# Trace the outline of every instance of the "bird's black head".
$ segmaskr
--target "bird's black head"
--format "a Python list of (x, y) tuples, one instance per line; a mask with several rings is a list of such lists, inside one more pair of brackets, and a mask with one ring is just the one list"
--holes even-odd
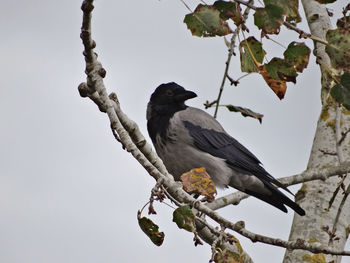
[(187, 107), (184, 102), (189, 99), (193, 98), (197, 96), (194, 92), (186, 90), (182, 87), (174, 82), (159, 85), (151, 96), (151, 97), (147, 107), (147, 118), (148, 122), (147, 125), (149, 134), (153, 141), (155, 141), (156, 135), (159, 134), (163, 138), (165, 138), (166, 131), (168, 127), (170, 118), (177, 112), (186, 109)]
[(161, 85), (157, 87), (153, 94), (151, 95), (150, 102), (154, 105), (177, 105), (182, 106), (186, 100), (193, 98), (197, 96), (194, 92), (186, 90), (181, 86), (175, 83), (175, 82), (171, 82), (169, 83), (161, 84)]

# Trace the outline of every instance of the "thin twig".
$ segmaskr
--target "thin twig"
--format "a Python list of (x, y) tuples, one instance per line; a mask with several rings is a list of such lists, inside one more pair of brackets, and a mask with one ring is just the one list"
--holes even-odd
[[(239, 34), (239, 32), (241, 29), (241, 27), (237, 27), (235, 31), (233, 32), (230, 43), (227, 60), (225, 63), (225, 68), (224, 73), (221, 84), (219, 90), (218, 96), (216, 100), (216, 104), (214, 114), (214, 118), (216, 118), (221, 98), (225, 83), (227, 77), (231, 59), (233, 54), (234, 54), (235, 42), (236, 38)], [(247, 7), (244, 12), (243, 17), (243, 24), (246, 19), (247, 19), (249, 12), (251, 8), (250, 6), (253, 1), (254, 0), (249, 0), (248, 2), (244, 2), (247, 6)], [(237, 1), (235, 2), (239, 2), (241, 1)]]
[(346, 138), (347, 135), (350, 131), (350, 130), (349, 128), (346, 132), (342, 132), (342, 134), (341, 138), (338, 143), (341, 144), (342, 144), (342, 143)]
[(180, 0), (191, 13), (192, 13), (192, 11), (190, 7), (186, 4), (184, 0)]
[(231, 58), (234, 52), (235, 39), (240, 29), (240, 27), (237, 27), (232, 36), (231, 39), (228, 55), (227, 61), (225, 63), (226, 66), (225, 67), (224, 74), (219, 90), (218, 96), (216, 100), (216, 104), (214, 114), (214, 119), (215, 117), (216, 119), (219, 106), (220, 101), (224, 87), (230, 64)]
[(250, 8), (251, 9), (255, 10), (259, 8), (255, 6), (254, 6), (252, 2), (254, 1), (247, 0), (249, 1), (237, 0), (233, 0), (233, 1), (244, 5)]
[(325, 45), (330, 45), (327, 41), (320, 38), (312, 35), (312, 34), (304, 32), (304, 31), (298, 28), (290, 23), (286, 21), (282, 24), (284, 25), (289, 29), (290, 29), (299, 33), (300, 38), (309, 38), (317, 42), (321, 43)]
[(269, 40), (273, 42), (281, 47), (285, 49), (287, 49), (287, 47), (275, 40), (270, 37), (271, 36), (266, 35), (265, 37)]
[(335, 137), (336, 149), (338, 160), (340, 164), (344, 162), (344, 157), (341, 145), (342, 132), (341, 131), (341, 114), (342, 116), (341, 109), (341, 105), (337, 105), (336, 107), (335, 118)]
[(216, 252), (217, 248), (219, 245), (219, 244), (223, 242), (223, 238), (225, 234), (225, 229), (222, 225), (221, 228), (219, 232), (219, 234), (212, 244), (211, 246), (212, 254), (211, 260), (214, 261), (214, 259)]

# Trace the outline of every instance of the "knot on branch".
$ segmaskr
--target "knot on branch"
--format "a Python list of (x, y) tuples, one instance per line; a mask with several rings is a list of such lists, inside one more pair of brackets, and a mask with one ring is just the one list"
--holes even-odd
[(92, 12), (93, 8), (94, 10), (94, 5), (93, 5), (91, 0), (86, 0), (82, 3), (81, 10), (84, 12), (88, 13)]
[(78, 89), (80, 96), (84, 98), (89, 96), (90, 93), (87, 83), (83, 82), (79, 84)]
[(245, 222), (243, 221), (239, 221), (235, 223), (235, 226), (240, 229), (244, 229), (245, 227)]
[(201, 201), (197, 200), (194, 200), (192, 204), (192, 207), (196, 209), (198, 209), (200, 207)]
[(118, 105), (119, 105), (119, 101), (117, 96), (116, 93), (112, 92), (111, 94), (110, 92), (109, 99), (110, 99), (116, 103)]
[(135, 143), (138, 148), (141, 148), (145, 146), (147, 142), (145, 139), (140, 141), (139, 141)]
[(98, 71), (99, 77), (100, 75), (103, 79), (106, 75), (106, 70), (105, 69), (101, 67)]
[[(80, 34), (80, 38), (83, 40), (88, 39), (90, 36), (90, 31), (82, 29)], [(84, 56), (86, 56), (85, 53), (84, 54), (83, 52)]]

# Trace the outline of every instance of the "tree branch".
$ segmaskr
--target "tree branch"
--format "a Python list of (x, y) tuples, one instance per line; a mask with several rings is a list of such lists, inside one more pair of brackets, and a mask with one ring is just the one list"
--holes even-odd
[[(345, 174), (350, 172), (350, 162), (346, 162), (337, 166), (332, 167), (317, 169), (309, 169), (300, 174), (295, 175), (282, 178), (280, 178), (277, 180), (286, 186), (288, 186), (310, 181), (317, 180), (325, 180), (333, 176)], [(242, 192), (238, 191), (225, 196), (216, 199), (212, 202), (207, 204), (208, 207), (214, 210), (219, 209), (231, 204), (237, 205), (244, 199), (248, 198), (250, 196)]]
[(218, 96), (216, 100), (215, 101), (215, 109), (213, 117), (216, 118), (220, 102), (220, 101), (224, 87), (227, 76), (230, 63), (232, 56), (234, 53), (235, 40), (239, 32), (240, 28), (238, 27), (237, 27), (233, 34), (231, 38), (227, 61), (225, 63), (226, 66), (225, 67), (224, 73), (221, 84), (219, 90)]
[(300, 38), (309, 38), (315, 41), (325, 45), (330, 45), (327, 41), (320, 38), (312, 35), (312, 34), (304, 32), (304, 31), (298, 28), (290, 23), (286, 21), (284, 21), (283, 26), (284, 24), (287, 28), (292, 30), (298, 33)]

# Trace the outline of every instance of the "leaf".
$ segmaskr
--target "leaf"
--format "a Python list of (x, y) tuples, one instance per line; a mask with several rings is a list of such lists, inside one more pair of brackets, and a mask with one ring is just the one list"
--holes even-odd
[(264, 0), (265, 6), (271, 4), (269, 5), (274, 5), (278, 6), (283, 9), (283, 13), (286, 17), (286, 20), (290, 22), (294, 22), (297, 23), (301, 22), (301, 18), (299, 12), (298, 13), (299, 1), (297, 0)]
[(292, 65), (291, 65), (284, 60), (280, 58), (279, 58), (274, 57), (269, 63), (265, 64), (265, 67), (271, 77), (277, 80), (283, 80), (283, 81), (296, 83), (296, 80), (297, 74)]
[(333, 87), (332, 88), (330, 92), (331, 96), (338, 102), (342, 104), (347, 110), (350, 110), (350, 73), (348, 72), (344, 72), (340, 79), (340, 83), (337, 84)]
[(345, 28), (350, 28), (350, 16), (347, 15), (347, 14), (350, 10), (350, 3), (346, 5), (343, 9), (342, 14), (343, 12), (343, 17), (339, 19), (338, 20), (336, 24), (338, 28), (342, 28), (347, 29)]
[(342, 69), (350, 71), (350, 28), (339, 28), (334, 30), (328, 30), (326, 34), (326, 39), (331, 46), (326, 46), (326, 52), (330, 57), (332, 65), (337, 69)]
[(239, 112), (245, 117), (251, 117), (259, 120), (260, 123), (262, 123), (263, 114), (258, 113), (254, 112), (249, 109), (237, 106), (231, 105), (224, 105), (229, 111), (234, 112)]
[(304, 68), (306, 68), (308, 64), (311, 50), (302, 42), (294, 42), (294, 41), (289, 44), (287, 49), (284, 53), (284, 57), (286, 62), (294, 66), (295, 70), (298, 72), (303, 72)]
[(275, 5), (270, 4), (266, 4), (264, 8), (257, 8), (255, 13), (254, 16), (254, 23), (258, 28), (262, 30), (261, 36), (263, 37), (267, 34), (278, 34), (280, 30), (280, 27), (283, 23), (283, 14), (284, 10), (280, 7)]
[(154, 224), (152, 220), (148, 218), (144, 217), (141, 218), (141, 213), (142, 212), (138, 211), (138, 221), (139, 225), (142, 230), (151, 240), (155, 245), (160, 246), (161, 246), (164, 240), (164, 236), (165, 236), (164, 232), (159, 232), (159, 228), (158, 225)]
[(302, 256), (302, 260), (305, 262), (312, 263), (325, 263), (327, 262), (324, 256), (324, 254), (321, 253), (317, 254), (309, 255), (311, 254), (305, 254)]
[(226, 249), (222, 250), (220, 250), (215, 254), (214, 258), (214, 262), (217, 263), (242, 263), (246, 261), (246, 258), (244, 254), (242, 255), (239, 254)]
[[(350, 16), (345, 16), (343, 17), (339, 19), (338, 19), (336, 24), (338, 28), (343, 28), (345, 29), (350, 27)], [(349, 6), (350, 8), (350, 3)]]
[(207, 173), (205, 167), (200, 167), (202, 168), (195, 168), (190, 170), (190, 171), (183, 174), (180, 176), (185, 191), (192, 194), (192, 193), (205, 196), (209, 202), (213, 201), (215, 199), (216, 191), (215, 185), (211, 179), (209, 174)]
[(285, 81), (279, 80), (274, 79), (269, 73), (266, 68), (265, 65), (261, 65), (259, 69), (259, 74), (261, 74), (265, 81), (274, 92), (279, 98), (279, 99), (283, 99), (286, 91), (287, 86)]
[(235, 2), (229, 2), (218, 0), (220, 1), (216, 1), (213, 5), (220, 13), (220, 18), (226, 21), (226, 20), (231, 19), (236, 25), (237, 26), (241, 25), (243, 22), (243, 18), (241, 13), (241, 9), (239, 4)]
[(184, 229), (190, 232), (195, 232), (195, 227), (194, 223), (195, 219), (195, 215), (193, 213), (191, 209), (187, 204), (176, 209), (173, 213), (173, 222), (175, 222), (180, 229)]
[(322, 4), (326, 4), (333, 3), (337, 0), (315, 0), (318, 2)]
[(201, 37), (206, 37), (223, 36), (232, 33), (228, 25), (220, 16), (220, 12), (213, 6), (199, 4), (193, 13), (191, 13), (185, 16), (184, 22), (191, 31), (193, 35)]
[[(262, 48), (262, 43), (257, 40), (253, 37), (250, 37), (240, 42), (239, 46), (241, 65), (241, 71), (250, 73), (253, 72), (258, 72), (257, 65), (256, 65), (252, 56), (253, 55), (255, 59), (258, 63), (262, 63), (266, 53)], [(250, 52), (249, 50), (250, 47)]]

